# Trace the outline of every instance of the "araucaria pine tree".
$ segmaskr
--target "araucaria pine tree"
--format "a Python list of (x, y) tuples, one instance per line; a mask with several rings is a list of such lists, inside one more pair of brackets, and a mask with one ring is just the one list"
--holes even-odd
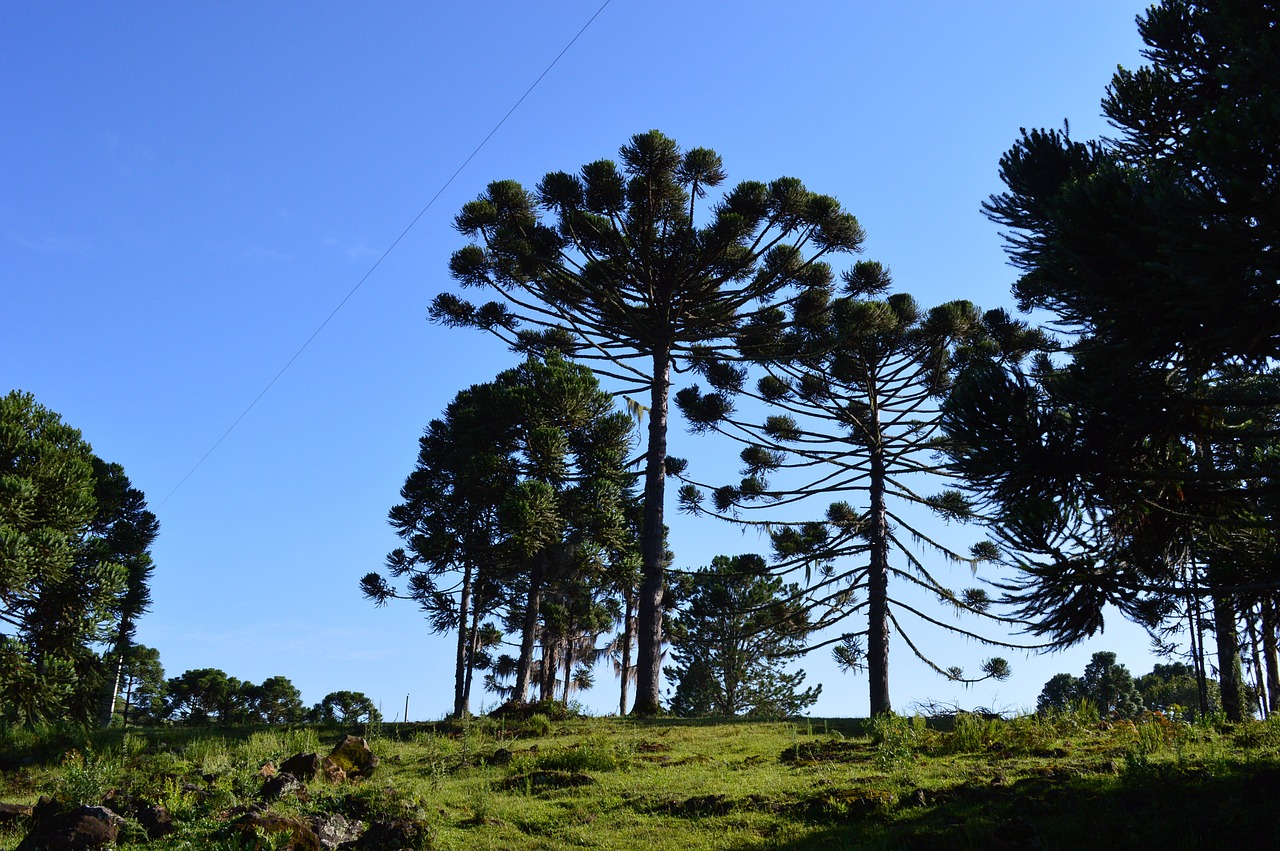
[(1224, 712), (1236, 721), (1244, 715), (1236, 621), (1275, 600), (1275, 484), (1280, 456), (1280, 385), (1273, 371), (1280, 352), (1280, 154), (1280, 9), (1262, 0), (1163, 0), (1138, 19), (1148, 66), (1116, 72), (1101, 104), (1115, 131), (1108, 139), (1081, 143), (1064, 130), (1027, 130), (999, 162), (1006, 189), (984, 205), (990, 218), (1007, 229), (1008, 253), (1021, 274), (1013, 289), (1022, 309), (1048, 311), (1064, 337), (1065, 354), (1029, 372), (980, 366), (964, 376), (948, 418), (955, 459), (999, 521), (1009, 558), (1023, 569), (1010, 595), (1026, 612), (1040, 614), (1040, 631), (1065, 644), (1097, 632), (1108, 604), (1153, 629), (1172, 619), (1187, 623), (1195, 655), (1203, 655), (1200, 602), (1212, 605)]
[[(632, 424), (585, 366), (569, 363), (552, 351), (542, 358), (533, 356), (490, 382), (459, 393), (442, 420), (433, 420), (422, 437), (417, 465), (401, 492), (404, 502), (390, 510), (391, 521), (408, 546), (388, 556), (389, 579), (404, 578), (408, 587), (398, 590), (387, 577), (371, 572), (360, 581), (365, 595), (380, 604), (398, 596), (415, 600), (428, 615), (435, 631), (458, 631), (454, 714), (467, 713), (473, 673), (502, 632), (481, 620), (501, 606), (506, 612), (505, 622), (520, 636), (520, 656), (510, 664), (517, 680), (511, 698), (523, 703), (535, 678), (535, 651), (543, 648), (539, 679), (545, 695), (561, 664), (570, 671), (564, 682), (572, 680), (575, 660), (586, 661), (581, 636), (603, 618), (590, 593), (572, 593), (572, 589), (606, 586), (609, 569), (635, 551), (627, 514), (634, 476), (625, 463), (632, 446)], [(559, 616), (554, 629), (548, 629), (544, 598)], [(613, 625), (609, 622), (594, 631), (599, 634)]]
[[(684, 510), (769, 525), (780, 572), (803, 568), (812, 576), (807, 588), (816, 626), (826, 627), (865, 610), (867, 629), (845, 631), (835, 652), (843, 667), (869, 669), (871, 714), (889, 713), (889, 637), (892, 628), (921, 660), (952, 680), (966, 680), (960, 668), (942, 668), (919, 650), (901, 619), (900, 613), (993, 644), (1000, 644), (922, 611), (903, 596), (891, 596), (890, 580), (921, 589), (949, 607), (985, 618), (1003, 620), (987, 612), (988, 597), (979, 587), (956, 593), (941, 581), (927, 557), (974, 566), (986, 550), (965, 556), (925, 532), (906, 508), (920, 505), (951, 519), (968, 519), (970, 506), (955, 490), (927, 497), (920, 488), (937, 485), (947, 470), (936, 461), (941, 403), (958, 361), (979, 350), (1018, 359), (1041, 343), (1040, 336), (996, 310), (983, 316), (969, 302), (951, 302), (924, 312), (908, 294), (877, 298), (890, 288), (889, 274), (879, 263), (863, 261), (845, 275), (846, 294), (831, 301), (810, 298), (749, 323), (737, 335), (738, 350), (734, 359), (701, 350), (693, 363), (712, 387), (706, 394), (697, 385), (678, 392), (676, 401), (695, 429), (718, 432), (742, 443), (743, 480), (713, 489), (709, 508), (704, 488), (691, 481), (680, 490)], [(794, 519), (780, 512), (798, 502), (854, 495), (858, 503), (833, 501), (822, 515)], [(1008, 676), (1008, 666), (1001, 658), (983, 663), (983, 678)], [(768, 510), (763, 520), (744, 520), (742, 509)]]
[(679, 608), (673, 620), (673, 663), (664, 670), (675, 685), (671, 711), (680, 716), (797, 715), (818, 700), (822, 686), (803, 688), (804, 670), (788, 671), (785, 666), (796, 658), (812, 628), (799, 586), (789, 585), (770, 573), (762, 556), (750, 554), (733, 557), (717, 556), (709, 568), (679, 577), (673, 584)]
[(620, 383), (617, 393), (645, 394), (649, 426), (644, 455), (642, 578), (638, 599), (638, 676), (635, 714), (660, 712), (665, 487), (669, 395), (672, 369), (680, 366), (695, 345), (727, 345), (734, 332), (772, 303), (785, 303), (812, 290), (826, 291), (832, 275), (820, 257), (857, 250), (864, 238), (856, 219), (830, 197), (810, 192), (796, 178), (741, 183), (712, 203), (707, 194), (727, 179), (719, 155), (706, 148), (684, 150), (657, 130), (635, 135), (620, 151), (621, 166), (607, 159), (588, 163), (576, 174), (552, 171), (531, 192), (512, 180), (494, 182), (456, 217), (455, 227), (477, 241), (454, 254), (449, 267), (458, 283), (497, 294), (498, 300), (476, 306), (448, 292), (434, 299), (430, 312), (435, 322), (489, 330), (520, 351), (556, 348)]

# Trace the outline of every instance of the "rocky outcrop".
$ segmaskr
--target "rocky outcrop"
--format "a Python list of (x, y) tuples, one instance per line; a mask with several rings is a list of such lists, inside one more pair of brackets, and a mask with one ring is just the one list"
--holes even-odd
[(146, 806), (138, 808), (135, 814), (136, 819), (146, 832), (149, 839), (153, 840), (161, 838), (173, 832), (175, 828), (169, 810), (163, 806), (157, 805), (155, 806)]
[(365, 739), (349, 735), (336, 745), (329, 755), (328, 760), (341, 769), (347, 779), (370, 777), (380, 760), (372, 751)]
[(331, 813), (314, 816), (312, 820), (312, 827), (319, 840), (321, 846), (328, 851), (332, 851), (343, 845), (353, 843), (360, 839), (366, 829), (365, 823), (355, 820), (349, 820), (343, 815), (336, 813)]
[(15, 851), (89, 851), (115, 844), (124, 819), (108, 808), (100, 806), (82, 806), (67, 810), (62, 809), (58, 803), (44, 796), (33, 809), (30, 829)]
[(281, 851), (321, 851), (322, 847), (320, 840), (310, 825), (303, 819), (268, 811), (260, 813), (248, 813), (242, 816), (231, 825), (232, 832), (244, 838), (253, 840), (252, 848), (260, 848), (264, 846), (259, 840), (266, 836), (276, 837), (282, 834), (288, 834), (282, 846), (279, 839), (274, 839), (271, 847)]
[(284, 761), (279, 767), (279, 772), (291, 774), (305, 782), (314, 779), (321, 769), (321, 757), (316, 753), (300, 753)]
[(302, 801), (309, 800), (310, 794), (305, 784), (291, 773), (282, 772), (267, 779), (262, 786), (260, 797), (264, 800), (270, 801), (290, 796)]

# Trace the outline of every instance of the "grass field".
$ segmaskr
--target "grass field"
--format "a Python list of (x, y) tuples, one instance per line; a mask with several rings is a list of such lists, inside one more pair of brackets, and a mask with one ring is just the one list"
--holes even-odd
[[(965, 714), (951, 719), (889, 718), (875, 721), (819, 719), (779, 722), (559, 718), (539, 712), (521, 720), (480, 718), (458, 723), (388, 725), (361, 731), (382, 761), (370, 779), (332, 784), (317, 777), (302, 794), (270, 802), (267, 810), (302, 821), (333, 812), (368, 823), (397, 819), (422, 827), (420, 847), (439, 849), (617, 849), (1110, 848), (1280, 848), (1280, 722), (1184, 725), (1157, 717), (1108, 725), (1084, 712), (1048, 718), (987, 719)], [(192, 730), (173, 728), (88, 734), (71, 731), (13, 732), (0, 745), (0, 802), (31, 804), (41, 795), (55, 795), (70, 803), (159, 804), (171, 811), (176, 831), (152, 842), (131, 818), (121, 830), (119, 848), (210, 849), (304, 847), (287, 832), (237, 831), (231, 826), (263, 789), (262, 766), (308, 750), (324, 753), (349, 731), (330, 728)], [(27, 829), (21, 820), (0, 829), (0, 849), (15, 849)], [(350, 848), (381, 847), (372, 835)]]

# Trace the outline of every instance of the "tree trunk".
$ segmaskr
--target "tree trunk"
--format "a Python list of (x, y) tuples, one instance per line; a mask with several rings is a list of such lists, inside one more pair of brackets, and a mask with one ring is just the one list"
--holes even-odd
[(478, 606), (474, 606), (474, 596), (471, 605), (472, 612), (469, 632), (468, 649), (466, 664), (466, 672), (463, 697), (463, 705), (465, 712), (469, 713), (469, 705), (475, 667), (475, 662), (479, 639), (478, 634), (481, 612)]
[(458, 633), (455, 666), (455, 688), (453, 717), (461, 719), (465, 717), (469, 709), (466, 692), (467, 664), (468, 617), (470, 612), (472, 585), (472, 570), (469, 565), (464, 568), (463, 581), (459, 606)]
[(115, 669), (110, 690), (105, 703), (102, 718), (102, 727), (109, 727), (114, 715), (115, 707), (115, 702), (118, 696), (125, 662), (125, 657), (132, 625), (130, 617), (126, 614), (121, 620), (118, 631), (115, 652)]
[(114, 716), (115, 704), (119, 691), (125, 662), (125, 651), (119, 643), (117, 647), (115, 669), (102, 718), (102, 727), (109, 727)]
[(1269, 712), (1273, 714), (1280, 712), (1280, 655), (1277, 651), (1277, 628), (1275, 602), (1274, 598), (1268, 598), (1263, 601), (1262, 610), (1262, 636), (1264, 657), (1267, 674), (1267, 688), (1269, 700)]
[(870, 683), (870, 713), (872, 717), (892, 712), (889, 691), (889, 632), (887, 595), (888, 583), (888, 551), (889, 547), (885, 499), (886, 471), (882, 447), (876, 446), (871, 453), (870, 503), (871, 537), (870, 566), (868, 577), (869, 626), (867, 663)]
[(564, 673), (565, 675), (563, 693), (563, 701), (567, 708), (570, 697), (570, 691), (572, 676), (573, 649), (571, 642), (566, 641), (564, 653)]
[(1245, 707), (1241, 660), (1239, 652), (1235, 609), (1231, 597), (1225, 594), (1215, 594), (1213, 598), (1217, 657), (1223, 710), (1228, 721), (1239, 722), (1245, 719)]
[[(738, 712), (738, 695), (739, 679), (738, 674), (741, 669), (741, 656), (739, 655), (732, 639), (728, 639), (723, 646), (722, 653), (724, 660), (722, 675), (723, 679), (722, 684), (723, 703), (718, 714), (728, 717), (736, 716)], [(726, 633), (732, 628), (722, 622), (721, 626), (722, 632)]]
[(625, 716), (627, 712), (628, 688), (631, 675), (631, 659), (632, 643), (634, 639), (634, 590), (628, 586), (624, 591), (625, 602), (624, 623), (621, 668), (621, 680), (619, 712), (620, 717)]
[[(1208, 677), (1206, 667), (1206, 654), (1204, 641), (1203, 620), (1199, 596), (1189, 599), (1189, 612), (1194, 666), (1196, 671), (1200, 709), (1200, 717), (1205, 717), (1209, 712), (1209, 704), (1207, 683)], [(1198, 581), (1197, 577), (1193, 574), (1193, 580)]]
[(122, 709), (122, 729), (127, 730), (129, 721), (129, 710), (131, 702), (134, 682), (134, 677), (128, 677), (126, 684), (126, 693), (124, 705)]
[(1250, 645), (1255, 685), (1256, 708), (1261, 718), (1266, 719), (1269, 713), (1268, 691), (1263, 670), (1262, 657), (1258, 635), (1256, 611), (1251, 606), (1246, 614), (1246, 621)]
[(522, 629), (520, 654), (517, 666), (517, 677), (512, 699), (521, 704), (527, 703), (530, 684), (533, 678), (533, 652), (540, 606), (544, 568), (541, 556), (532, 561), (530, 576), (530, 584)]
[(557, 680), (559, 653), (558, 641), (544, 630), (541, 641), (542, 653), (541, 663), (539, 671), (539, 701), (553, 701), (555, 697), (555, 685)]
[(642, 534), (641, 540), (642, 576), (638, 602), (639, 616), (636, 701), (631, 712), (636, 715), (649, 716), (661, 713), (660, 691), (665, 539), (664, 515), (665, 465), (667, 447), (668, 401), (670, 385), (670, 345), (666, 344), (656, 348), (653, 357), (653, 375), (646, 460)]

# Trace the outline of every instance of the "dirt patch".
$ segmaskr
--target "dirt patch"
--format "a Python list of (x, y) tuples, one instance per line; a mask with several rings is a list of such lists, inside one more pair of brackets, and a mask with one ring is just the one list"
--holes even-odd
[(867, 759), (874, 750), (873, 746), (865, 742), (836, 739), (799, 743), (787, 748), (777, 757), (781, 763), (799, 766), (809, 766), (826, 763), (841, 763)]
[(590, 775), (580, 772), (540, 770), (512, 776), (505, 782), (505, 788), (518, 791), (528, 789), (539, 791), (553, 789), (575, 788), (594, 785), (598, 782)]

